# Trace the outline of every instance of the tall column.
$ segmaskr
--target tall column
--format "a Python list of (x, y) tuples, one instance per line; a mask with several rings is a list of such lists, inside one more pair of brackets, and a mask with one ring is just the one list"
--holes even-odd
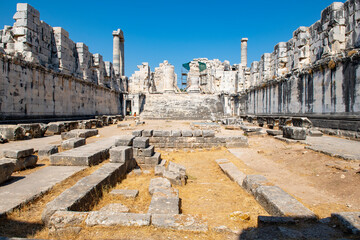
[(241, 65), (244, 67), (248, 66), (247, 65), (247, 44), (248, 38), (242, 38), (241, 41)]
[(113, 66), (114, 68), (115, 74), (120, 76), (124, 76), (124, 42), (125, 42), (122, 30), (120, 29), (112, 32), (113, 38)]

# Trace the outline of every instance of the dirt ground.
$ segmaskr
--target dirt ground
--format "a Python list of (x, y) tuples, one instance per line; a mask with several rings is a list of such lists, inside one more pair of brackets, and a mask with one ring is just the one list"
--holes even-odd
[[(257, 215), (268, 215), (252, 197), (224, 174), (216, 164), (214, 160), (226, 158), (235, 164), (239, 169), (247, 174), (261, 174), (299, 200), (321, 218), (329, 217), (332, 212), (347, 211), (360, 211), (360, 196), (359, 185), (360, 181), (359, 166), (360, 161), (347, 161), (305, 149), (303, 144), (290, 144), (265, 136), (249, 136), (249, 148), (231, 149), (224, 148), (208, 150), (201, 149), (188, 151), (181, 150), (165, 151), (159, 151), (164, 159), (182, 164), (187, 168), (188, 180), (187, 185), (178, 187), (181, 200), (181, 210), (183, 214), (198, 215), (207, 222), (210, 229), (225, 225), (229, 230), (225, 232), (217, 232), (212, 230), (206, 233), (195, 233), (171, 230), (165, 230), (152, 227), (84, 227), (80, 235), (58, 236), (49, 235), (48, 231), (41, 221), (41, 214), (45, 204), (76, 183), (79, 179), (90, 174), (100, 166), (91, 167), (75, 175), (59, 184), (52, 190), (34, 202), (12, 213), (5, 219), (0, 219), (0, 236), (26, 237), (47, 239), (51, 238), (56, 239), (236, 239), (237, 233), (244, 229), (256, 227)], [(93, 210), (97, 210), (110, 203), (121, 203), (127, 206), (131, 212), (146, 213), (151, 200), (148, 190), (150, 179), (155, 177), (152, 170), (148, 174), (139, 175), (130, 174), (121, 182), (116, 185), (114, 189), (139, 189), (139, 196), (134, 200), (116, 197), (106, 193)], [(154, 120), (140, 126), (134, 126), (134, 121), (126, 121), (132, 124), (131, 128), (123, 129), (118, 128), (114, 125), (99, 129), (99, 135), (87, 139), (87, 143), (91, 143), (103, 138), (119, 135), (129, 134), (136, 129), (190, 129), (190, 122), (184, 121), (158, 121)], [(47, 160), (39, 161), (38, 167), (20, 172), (14, 174), (17, 176), (24, 176), (50, 164)], [(242, 135), (243, 131), (222, 129), (220, 135)], [(241, 213), (242, 218), (231, 214), (237, 211)], [(250, 217), (244, 220), (244, 216)]]

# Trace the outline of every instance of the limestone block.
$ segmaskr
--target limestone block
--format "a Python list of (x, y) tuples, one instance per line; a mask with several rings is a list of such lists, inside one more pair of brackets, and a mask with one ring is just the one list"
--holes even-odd
[(138, 190), (122, 189), (115, 189), (111, 191), (110, 194), (118, 196), (116, 195), (118, 195), (122, 196), (126, 198), (136, 198), (138, 196), (139, 192)]
[(27, 157), (33, 154), (34, 153), (34, 149), (32, 148), (21, 148), (23, 149), (17, 148), (19, 149), (12, 149), (4, 150), (3, 153), (5, 157), (10, 158), (18, 159), (19, 158)]
[(267, 134), (272, 136), (283, 135), (283, 131), (281, 130), (277, 130), (270, 129), (266, 130)]
[(181, 174), (177, 172), (173, 172), (171, 171), (165, 170), (163, 173), (163, 177), (168, 179), (171, 183), (171, 184), (176, 185), (180, 185), (180, 186), (184, 185), (185, 183), (183, 184), (182, 179), (183, 179), (181, 175), (179, 175)]
[(15, 164), (12, 162), (2, 159), (0, 161), (0, 184), (4, 182), (10, 178), (15, 168)]
[(122, 213), (126, 213), (130, 211), (129, 208), (124, 205), (120, 203), (111, 203), (113, 204), (109, 204), (103, 207), (98, 211), (103, 212), (113, 212)]
[(148, 212), (148, 213), (153, 214), (179, 214), (180, 210), (179, 211), (180, 199), (177, 197), (156, 197), (154, 192), (154, 194), (153, 197), (152, 197)]
[(46, 132), (46, 134), (52, 135), (55, 134), (60, 134), (65, 131), (65, 123), (63, 122), (50, 122), (52, 123), (48, 123), (48, 128)]
[(288, 138), (296, 140), (305, 140), (306, 138), (306, 129), (304, 128), (298, 127), (294, 127), (287, 126), (283, 127), (283, 136), (284, 138)]
[(256, 200), (260, 203), (269, 214), (276, 216), (282, 216), (291, 217), (295, 219), (304, 220), (315, 220), (316, 218), (315, 214), (308, 209), (295, 199), (285, 192), (280, 188), (276, 186), (261, 186), (257, 188), (255, 195)]
[(324, 134), (320, 131), (315, 129), (310, 129), (308, 133), (309, 136), (314, 137), (322, 137), (323, 135)]
[(329, 34), (329, 39), (330, 43), (334, 43), (335, 41), (344, 42), (345, 42), (345, 26), (334, 26), (334, 27), (330, 29)]
[(26, 3), (18, 3), (17, 6), (16, 10), (19, 12), (26, 12), (30, 13), (35, 16), (38, 17), (40, 17), (40, 15), (39, 11), (34, 8), (30, 5)]
[(82, 224), (85, 220), (89, 213), (85, 212), (65, 211), (56, 211), (50, 218), (48, 224), (49, 229), (50, 233), (54, 233), (59, 234), (71, 232), (78, 233), (81, 231), (81, 226)]
[(268, 184), (269, 182), (264, 176), (260, 175), (247, 175), (244, 180), (242, 184), (242, 187), (250, 193), (254, 195), (255, 194), (258, 187)]
[(133, 145), (133, 141), (135, 138), (135, 136), (127, 135), (122, 135), (124, 136), (120, 136), (115, 139), (115, 146), (131, 146)]
[(178, 130), (172, 130), (171, 133), (171, 135), (169, 136), (174, 137), (181, 137), (182, 135), (182, 131)]
[(153, 130), (143, 130), (142, 135), (142, 137), (151, 137), (153, 133)]
[(35, 166), (38, 160), (38, 157), (35, 155), (30, 155), (30, 156), (19, 158), (18, 159), (12, 158), (5, 158), (1, 160), (4, 161), (11, 162), (13, 163), (15, 167), (14, 166), (14, 171), (20, 171), (24, 169), (30, 168)]
[(75, 148), (82, 146), (86, 144), (86, 139), (84, 138), (71, 138), (62, 142), (61, 146), (63, 150), (67, 150)]
[(193, 136), (193, 132), (190, 130), (182, 130), (182, 136), (185, 137), (192, 137)]
[(298, 127), (310, 128), (312, 127), (312, 123), (308, 118), (304, 117), (294, 117), (293, 116), (292, 121), (293, 126)]
[(171, 184), (169, 180), (165, 178), (159, 177), (158, 178), (154, 178), (150, 180), (149, 189), (149, 193), (152, 195), (156, 190), (160, 188), (163, 189), (171, 188)]
[(182, 176), (185, 177), (186, 175), (186, 170), (185, 166), (169, 161), (169, 163), (167, 169), (169, 171), (173, 172), (178, 173)]
[(156, 227), (159, 228), (171, 229), (189, 231), (204, 232), (208, 231), (208, 227), (206, 223), (200, 218), (196, 216), (189, 215), (183, 214), (152, 214), (152, 220), (151, 224)]
[(145, 148), (134, 148), (134, 155), (141, 157), (150, 157), (154, 155), (154, 146), (148, 146), (150, 147), (143, 149)]
[(211, 130), (203, 130), (203, 137), (215, 137), (215, 131)]
[(150, 225), (150, 221), (151, 215), (149, 214), (128, 213), (106, 212), (106, 213), (98, 211), (94, 211), (89, 213), (89, 215), (85, 222), (87, 226), (146, 226)]
[(193, 136), (196, 137), (202, 137), (203, 133), (202, 130), (194, 130), (193, 132)]
[(155, 167), (160, 162), (161, 158), (161, 154), (159, 153), (155, 153), (153, 156), (149, 157), (145, 157), (145, 164), (149, 165), (153, 167)]
[(338, 225), (345, 233), (349, 233), (354, 235), (356, 236), (360, 236), (360, 212), (342, 212), (338, 213), (332, 213), (331, 215), (331, 219), (332, 223)]
[(18, 126), (24, 128), (25, 132), (25, 134), (29, 137), (37, 138), (42, 137), (43, 137), (46, 131), (47, 126), (42, 126), (41, 124), (37, 123), (33, 123), (31, 124), (18, 124)]
[(61, 136), (62, 140), (65, 140), (73, 138), (88, 138), (94, 136), (95, 136), (98, 134), (98, 130), (96, 129), (74, 129), (69, 132), (65, 132), (61, 133)]
[(143, 137), (136, 137), (133, 141), (133, 147), (136, 148), (145, 148), (149, 147), (149, 138)]
[(6, 139), (14, 141), (15, 140), (20, 140), (24, 139), (25, 135), (25, 129), (16, 125), (4, 125), (0, 126), (0, 134), (4, 136)]
[(157, 167), (156, 165), (154, 169), (155, 175), (155, 176), (159, 176), (162, 177), (165, 170), (165, 166), (157, 165)]
[(132, 152), (132, 148), (127, 146), (120, 146), (110, 149), (110, 162), (125, 163), (132, 160), (133, 155)]
[(156, 188), (152, 196), (155, 198), (159, 197), (166, 198), (179, 198), (179, 190), (174, 188)]
[(45, 145), (47, 146), (40, 147), (38, 151), (38, 155), (39, 159), (42, 159), (49, 158), (50, 155), (54, 155), (52, 154), (58, 153), (58, 147), (55, 145)]
[(141, 137), (142, 135), (143, 130), (135, 130), (137, 131), (133, 131), (132, 134), (133, 136), (137, 137)]

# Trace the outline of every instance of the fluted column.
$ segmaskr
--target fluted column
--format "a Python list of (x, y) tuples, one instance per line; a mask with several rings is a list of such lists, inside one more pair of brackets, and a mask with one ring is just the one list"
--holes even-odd
[(113, 38), (113, 65), (115, 73), (115, 74), (120, 76), (124, 76), (124, 42), (125, 42), (122, 30), (120, 29), (112, 32)]
[(247, 66), (247, 44), (248, 38), (242, 38), (241, 41), (241, 65), (245, 67)]

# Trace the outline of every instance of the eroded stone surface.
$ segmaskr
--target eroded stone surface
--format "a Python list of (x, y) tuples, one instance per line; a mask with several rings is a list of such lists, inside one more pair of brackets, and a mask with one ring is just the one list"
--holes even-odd
[(208, 227), (206, 223), (200, 218), (196, 216), (189, 215), (183, 214), (153, 214), (152, 217), (152, 225), (156, 227), (163, 228), (173, 229), (177, 230), (194, 231), (199, 231), (204, 232), (208, 231)]
[(122, 189), (115, 189), (111, 191), (110, 194), (114, 195), (118, 195), (123, 196), (127, 198), (136, 198), (138, 196), (139, 192), (138, 190)]
[(89, 213), (89, 215), (85, 221), (87, 226), (122, 226), (146, 226), (150, 225), (151, 214), (126, 213), (108, 212), (106, 212), (94, 211)]

